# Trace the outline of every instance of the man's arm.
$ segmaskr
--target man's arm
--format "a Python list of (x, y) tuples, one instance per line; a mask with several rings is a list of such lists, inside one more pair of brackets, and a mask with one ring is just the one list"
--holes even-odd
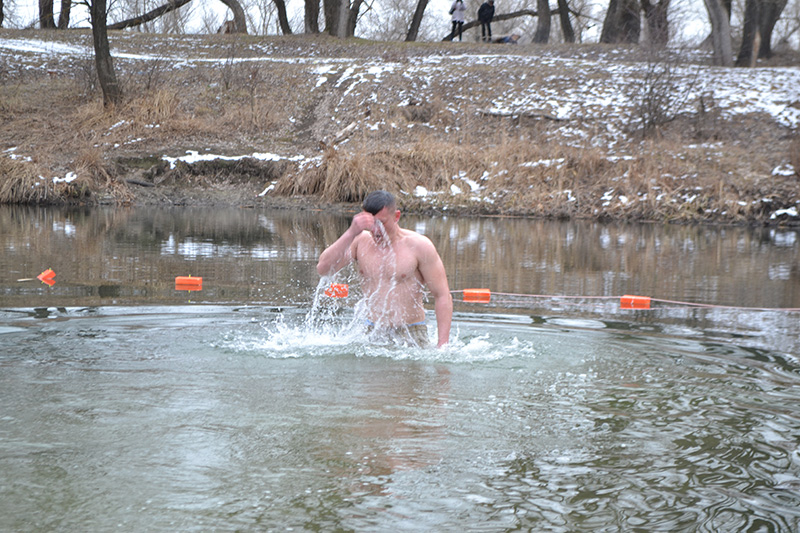
[(317, 271), (320, 276), (330, 275), (340, 270), (352, 261), (352, 245), (355, 240), (364, 230), (371, 229), (374, 223), (374, 219), (371, 214), (364, 212), (360, 212), (354, 218), (349, 228), (334, 243), (324, 250), (320, 256), (317, 266)]
[(437, 332), (438, 338), (437, 347), (441, 347), (449, 343), (453, 309), (453, 304), (444, 266), (438, 253), (429, 239), (425, 238), (424, 252), (419, 255), (419, 270), (425, 283), (435, 300), (434, 306), (437, 323)]

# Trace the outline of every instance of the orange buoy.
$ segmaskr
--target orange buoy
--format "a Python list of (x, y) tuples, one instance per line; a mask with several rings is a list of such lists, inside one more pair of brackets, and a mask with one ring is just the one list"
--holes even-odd
[(488, 289), (463, 289), (463, 301), (467, 302), (488, 303), (491, 298), (491, 291)]
[(650, 309), (651, 299), (650, 297), (630, 295), (625, 295), (621, 297), (620, 304), (621, 308), (630, 309)]
[(39, 280), (43, 283), (47, 285), (52, 287), (55, 283), (55, 279), (56, 273), (51, 269), (47, 269), (47, 270), (38, 275), (37, 278)]
[(324, 294), (329, 297), (338, 298), (344, 298), (348, 296), (349, 292), (349, 286), (346, 284), (331, 284), (330, 287), (325, 290)]
[(199, 291), (202, 290), (202, 283), (203, 279), (202, 277), (182, 276), (177, 276), (175, 279), (175, 290)]
[(51, 280), (56, 276), (56, 273), (51, 269), (47, 269), (47, 270), (38, 275), (37, 277), (40, 281)]

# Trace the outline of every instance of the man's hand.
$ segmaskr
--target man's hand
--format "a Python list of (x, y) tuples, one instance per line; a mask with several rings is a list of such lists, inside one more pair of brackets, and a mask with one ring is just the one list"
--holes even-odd
[(350, 227), (355, 233), (357, 235), (366, 230), (371, 232), (375, 223), (375, 217), (371, 214), (367, 212), (361, 211), (355, 215), (351, 223)]
[(320, 256), (317, 266), (317, 271), (320, 276), (324, 276), (332, 274), (338, 271), (351, 262), (352, 256), (350, 247), (355, 239), (365, 230), (372, 231), (376, 221), (373, 215), (362, 211), (355, 215), (350, 226), (344, 234), (333, 244), (326, 249)]

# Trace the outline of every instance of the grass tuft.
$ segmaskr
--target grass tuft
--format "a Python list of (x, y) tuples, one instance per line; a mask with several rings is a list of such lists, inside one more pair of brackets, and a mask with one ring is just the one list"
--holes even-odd
[(32, 163), (16, 161), (8, 158), (0, 158), (0, 174), (3, 178), (0, 182), (0, 204), (44, 203), (55, 196), (54, 183), (41, 177), (36, 166)]

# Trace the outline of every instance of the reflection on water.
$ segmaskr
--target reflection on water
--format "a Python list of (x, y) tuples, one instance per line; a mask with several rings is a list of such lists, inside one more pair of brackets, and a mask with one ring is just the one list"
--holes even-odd
[[(62, 211), (0, 208), (0, 296), (0, 531), (214, 531), (294, 529), (300, 531), (797, 531), (800, 527), (800, 368), (797, 312), (659, 305), (649, 311), (621, 310), (615, 299), (495, 297), (487, 304), (457, 303), (452, 344), (448, 350), (422, 349), (390, 343), (372, 344), (361, 336), (354, 310), (358, 284), (345, 272), (340, 280), (353, 283), (350, 299), (325, 298), (314, 268), (318, 253), (346, 228), (349, 219), (310, 212), (123, 210)], [(407, 216), (404, 223), (429, 235), (441, 250), (452, 288), (487, 287), (496, 292), (549, 296), (608, 296), (642, 294), (670, 300), (765, 308), (800, 307), (796, 232), (772, 229), (617, 226), (493, 219), (433, 219)], [(204, 276), (203, 291), (189, 294), (174, 291), (175, 275)], [(54, 287), (25, 281), (50, 267), (58, 273)]]
[[(792, 328), (798, 313), (776, 312), (741, 312), (738, 308), (800, 308), (800, 241), (797, 230), (774, 228), (693, 227), (645, 225), (609, 225), (573, 222), (547, 222), (516, 219), (457, 219), (407, 216), (401, 222), (431, 238), (441, 252), (451, 289), (488, 288), (494, 293), (490, 304), (457, 304), (457, 309), (470, 311), (516, 309), (523, 313), (628, 319), (633, 314), (641, 324), (650, 322), (712, 334), (747, 336), (755, 345), (795, 352), (800, 346)], [(313, 211), (261, 211), (249, 209), (101, 209), (69, 210), (4, 207), (0, 209), (0, 295), (5, 306), (102, 305), (204, 303), (310, 305), (317, 295), (318, 276), (314, 267), (320, 252), (346, 229), (350, 218)], [(620, 311), (618, 297), (629, 293), (666, 300), (725, 306), (705, 310), (659, 302), (651, 312)], [(187, 275), (204, 277), (202, 292), (175, 291), (174, 278)], [(49, 267), (57, 273), (53, 288), (30, 280)], [(343, 304), (350, 307), (359, 293), (357, 283), (346, 270), (339, 281), (351, 282), (354, 296)]]

